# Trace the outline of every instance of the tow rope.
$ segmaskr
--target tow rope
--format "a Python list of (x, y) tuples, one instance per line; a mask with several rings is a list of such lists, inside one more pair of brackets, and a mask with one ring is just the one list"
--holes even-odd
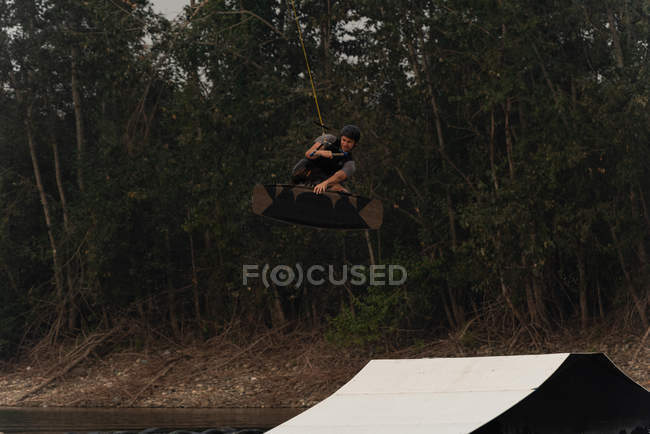
[(320, 110), (315, 86), (309, 63), (307, 54), (298, 18), (295, 4), (295, 0), (291, 0), (292, 5), (296, 24), (303, 53), (309, 77), (311, 85), (313, 96), (315, 103), (319, 120), (323, 136), (325, 133), (325, 125), (324, 125)]

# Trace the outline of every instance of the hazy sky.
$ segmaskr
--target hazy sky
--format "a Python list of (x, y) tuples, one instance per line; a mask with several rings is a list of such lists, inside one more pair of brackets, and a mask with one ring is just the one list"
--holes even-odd
[(189, 0), (151, 0), (154, 10), (161, 13), (165, 14), (168, 19), (173, 19), (181, 12), (183, 7), (187, 4), (189, 4)]

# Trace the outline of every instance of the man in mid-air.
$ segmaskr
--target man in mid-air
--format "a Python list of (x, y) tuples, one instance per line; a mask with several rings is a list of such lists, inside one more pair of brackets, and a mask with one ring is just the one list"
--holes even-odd
[(347, 125), (342, 128), (339, 139), (332, 134), (325, 134), (317, 138), (314, 143), (305, 153), (305, 157), (298, 162), (292, 172), (292, 183), (315, 185), (314, 192), (319, 195), (327, 190), (348, 192), (342, 185), (354, 172), (356, 168), (351, 152), (360, 139), (360, 131), (358, 127), (353, 125)]

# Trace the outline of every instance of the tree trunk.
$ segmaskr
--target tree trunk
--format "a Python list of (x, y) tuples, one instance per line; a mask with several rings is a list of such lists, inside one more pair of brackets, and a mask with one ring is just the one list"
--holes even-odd
[(602, 300), (601, 291), (600, 281), (598, 278), (596, 281), (597, 299), (598, 297), (597, 303), (598, 301), (599, 316), (601, 320), (603, 320), (605, 316), (603, 304)]
[(614, 226), (610, 226), (610, 229), (622, 271), (625, 279), (626, 287), (630, 296), (632, 299), (637, 310), (643, 326), (644, 328), (648, 328), (648, 321), (646, 313), (647, 297), (643, 298), (643, 299), (639, 297), (636, 291), (636, 286), (632, 277), (628, 269), (628, 267), (623, 254), (622, 248), (618, 240)]
[(450, 327), (450, 328), (455, 329), (459, 328), (457, 324), (456, 323), (455, 318), (450, 307), (446, 300), (446, 298), (443, 293), (442, 295), (443, 303), (443, 307), (449, 323)]
[(73, 47), (72, 51), (71, 72), (71, 87), (74, 107), (75, 119), (77, 154), (77, 180), (80, 191), (84, 192), (84, 178), (83, 173), (84, 155), (84, 137), (82, 113), (81, 101), (77, 73), (77, 64), (76, 64), (78, 56), (77, 49)]
[(509, 168), (509, 173), (511, 181), (514, 180), (514, 174), (513, 151), (513, 140), (511, 127), (510, 122), (510, 116), (512, 100), (509, 96), (506, 101), (505, 116), (505, 131), (506, 145), (507, 157)]
[(465, 322), (465, 318), (463, 306), (459, 303), (458, 298), (458, 294), (456, 290), (448, 285), (448, 293), (450, 300), (451, 307), (452, 313), (454, 317), (456, 325), (460, 328)]
[(503, 296), (518, 322), (528, 333), (531, 339), (536, 346), (540, 347), (539, 339), (537, 337), (535, 332), (528, 324), (525, 320), (523, 316), (513, 303), (511, 297), (511, 292), (505, 283), (503, 276), (501, 272), (499, 272), (499, 278)]
[(614, 53), (617, 67), (621, 70), (624, 66), (623, 52), (622, 49), (621, 44), (612, 9), (608, 7), (607, 13), (608, 17), (609, 27), (612, 37), (612, 44), (614, 49)]
[(30, 152), (36, 184), (39, 194), (45, 220), (52, 253), (56, 293), (56, 297), (58, 305), (58, 314), (57, 325), (62, 320), (63, 296), (63, 292), (62, 275), (59, 257), (53, 231), (48, 201), (45, 193), (38, 162), (33, 134), (32, 111), (31, 103), (27, 108), (25, 122), (28, 144)]
[[(202, 322), (200, 304), (200, 298), (198, 284), (198, 276), (196, 268), (195, 257), (195, 253), (193, 236), (190, 230), (189, 234), (190, 248), (191, 257), (192, 279), (193, 297), (196, 323), (200, 326)], [(188, 215), (189, 217), (189, 210)]]
[(272, 304), (271, 315), (272, 319), (273, 327), (280, 327), (286, 323), (286, 317), (283, 310), (282, 305), (279, 294), (275, 285), (271, 284), (272, 292)]
[(171, 276), (172, 265), (171, 262), (171, 248), (169, 236), (169, 231), (166, 230), (165, 237), (167, 260), (166, 274), (167, 278), (167, 297), (170, 327), (176, 339), (180, 339), (182, 335), (177, 314), (175, 299), (174, 288)]
[(531, 278), (533, 294), (535, 299), (535, 303), (537, 311), (537, 315), (541, 325), (547, 326), (550, 324), (547, 317), (547, 313), (543, 290), (542, 280), (536, 275), (534, 270)]
[(527, 276), (525, 279), (525, 288), (526, 300), (530, 318), (531, 324), (537, 325), (539, 324), (535, 302), (534, 295), (532, 289), (531, 279)]
[(500, 279), (500, 283), (502, 291), (502, 295), (506, 301), (507, 304), (513, 313), (516, 318), (522, 326), (527, 326), (527, 322), (524, 320), (523, 316), (516, 307), (512, 301), (510, 293), (510, 290), (506, 284), (501, 273), (499, 277)]
[(70, 232), (70, 224), (65, 193), (63, 186), (61, 171), (59, 154), (57, 141), (53, 133), (51, 136), (51, 142), (54, 160), (55, 172), (55, 177), (60, 200), (62, 210), (64, 225), (65, 232), (68, 233)]
[(646, 231), (650, 231), (650, 214), (649, 214), (644, 192), (642, 187), (639, 187), (639, 198), (643, 213), (642, 212), (646, 225)]
[(495, 163), (495, 122), (494, 109), (492, 109), (490, 113), (490, 128), (489, 151), (489, 156), (491, 172), (494, 187), (496, 192), (499, 188)]
[(370, 265), (376, 265), (374, 253), (369, 233), (369, 231), (365, 229), (364, 233), (368, 250), (369, 254), (369, 257)]
[(640, 237), (637, 248), (639, 263), (639, 271), (638, 280), (641, 287), (641, 293), (646, 295), (642, 298), (641, 302), (645, 309), (650, 301), (650, 282), (647, 281), (650, 276), (648, 268), (648, 261), (645, 240), (643, 237)]
[(324, 67), (323, 70), (325, 73), (325, 79), (329, 78), (332, 66), (330, 60), (331, 32), (331, 22), (332, 18), (331, 11), (331, 0), (324, 0), (325, 5), (326, 9), (326, 15), (325, 19), (321, 23), (321, 43), (323, 54)]
[[(547, 70), (545, 66), (544, 61), (541, 56), (534, 42), (531, 46), (539, 62), (545, 80), (550, 91), (556, 106), (556, 110), (561, 111), (561, 102), (560, 98), (558, 94), (561, 91), (555, 87), (552, 82), (550, 75)], [(566, 117), (561, 113), (560, 119), (566, 128), (570, 128)]]
[[(435, 129), (438, 145), (437, 149), (440, 154), (463, 178), (467, 183), (469, 187), (473, 189), (473, 185), (467, 176), (456, 167), (447, 156), (446, 152), (441, 120), (437, 103), (433, 89), (429, 68), (425, 68), (424, 75), (420, 70), (421, 68), (416, 49), (412, 42), (408, 41), (407, 46), (409, 53), (409, 60), (417, 81), (419, 85), (427, 89), (434, 121)], [(455, 214), (451, 194), (448, 186), (446, 189), (447, 211), (449, 224), (452, 249), (455, 250), (457, 246), (457, 237), (455, 223)], [(425, 75), (427, 80), (426, 85), (423, 81), (425, 77), (422, 76)], [(443, 161), (443, 170), (446, 167)]]
[(522, 254), (522, 268), (526, 274), (524, 278), (525, 279), (524, 288), (525, 286), (526, 301), (529, 313), (531, 323), (535, 325), (539, 325), (538, 309), (537, 308), (532, 286), (532, 276), (528, 276), (529, 269), (525, 255)]
[[(429, 88), (432, 108), (434, 116), (439, 149), (440, 153), (444, 156), (447, 156), (446, 152), (444, 139), (442, 131), (442, 125), (439, 114), (438, 106), (431, 86), (429, 83)], [(457, 236), (455, 224), (455, 213), (450, 190), (449, 186), (446, 186), (446, 192), (447, 210), (449, 225), (452, 250), (457, 250)], [(444, 168), (444, 162), (443, 164), (443, 170)]]
[(576, 252), (578, 266), (579, 276), (579, 300), (581, 324), (582, 331), (586, 330), (588, 323), (588, 309), (587, 294), (586, 271), (584, 256), (584, 249), (581, 243), (577, 249), (577, 254)]
[(447, 185), (446, 192), (447, 211), (449, 224), (452, 250), (455, 251), (457, 248), (457, 236), (455, 224), (455, 213), (454, 209), (451, 194), (450, 189)]
[[(57, 140), (53, 132), (50, 132), (55, 171), (55, 176), (59, 198), (63, 216), (64, 227), (64, 231), (66, 235), (66, 240), (69, 240), (71, 235), (71, 229), (69, 216), (67, 208), (67, 203), (62, 178)], [(73, 266), (72, 261), (68, 261), (65, 266), (65, 272), (68, 289), (67, 297), (68, 305), (68, 328), (71, 330), (76, 328), (77, 312), (77, 308), (74, 302), (74, 292), (73, 272), (72, 270)]]

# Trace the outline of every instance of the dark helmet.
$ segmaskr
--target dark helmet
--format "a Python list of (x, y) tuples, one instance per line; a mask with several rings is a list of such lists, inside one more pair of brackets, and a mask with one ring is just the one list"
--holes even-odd
[(350, 139), (354, 140), (356, 144), (357, 143), (359, 142), (361, 133), (359, 128), (357, 126), (353, 125), (347, 125), (342, 128), (342, 129), (340, 133), (341, 136), (345, 136)]

